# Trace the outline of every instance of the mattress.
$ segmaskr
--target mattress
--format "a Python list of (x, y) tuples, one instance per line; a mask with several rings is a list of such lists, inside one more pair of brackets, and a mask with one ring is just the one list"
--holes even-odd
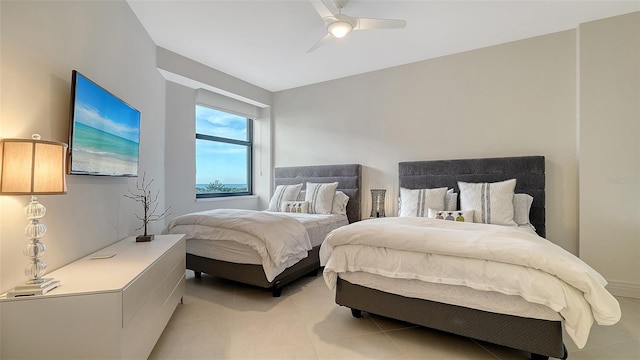
[(406, 297), (433, 301), (491, 312), (528, 318), (556, 321), (562, 320), (561, 315), (546, 306), (529, 302), (516, 295), (507, 295), (492, 291), (482, 291), (463, 286), (424, 282), (419, 280), (409, 279), (388, 278), (383, 276), (364, 272), (346, 272), (339, 274), (340, 278), (354, 284)]

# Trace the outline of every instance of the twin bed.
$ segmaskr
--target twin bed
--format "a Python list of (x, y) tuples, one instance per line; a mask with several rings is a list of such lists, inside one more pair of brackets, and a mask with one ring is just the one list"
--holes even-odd
[[(460, 199), (466, 196), (469, 204), (468, 186), (479, 185), (481, 201), (474, 204), (480, 206), (482, 215), (498, 218), (502, 210), (497, 204), (500, 193), (498, 186), (515, 183), (510, 196), (513, 202), (514, 193), (525, 193), (533, 197), (529, 212), (530, 224), (509, 222), (510, 226), (477, 223), (479, 214), (466, 213), (464, 217), (474, 217), (475, 222), (461, 222), (415, 217), (399, 217), (367, 220), (338, 229), (327, 236), (320, 253), (326, 283), (336, 290), (336, 303), (351, 308), (353, 316), (360, 317), (364, 311), (476, 339), (531, 352), (533, 359), (553, 357), (565, 359), (567, 355), (563, 342), (562, 326), (579, 348), (583, 347), (594, 320), (603, 325), (612, 325), (620, 319), (619, 303), (604, 288), (606, 281), (596, 272), (574, 256), (543, 238), (545, 234), (545, 157), (526, 157), (438, 161), (403, 162), (399, 164), (399, 183), (403, 194), (410, 194), (409, 189), (420, 194), (419, 201), (430, 201), (427, 194), (441, 188), (453, 189)], [(401, 199), (401, 208), (407, 206), (406, 199)]]
[[(327, 214), (318, 214), (287, 212), (278, 204), (273, 211), (257, 211), (224, 209), (200, 212), (176, 217), (170, 221), (164, 231), (170, 233), (186, 233), (187, 243), (186, 268), (194, 271), (197, 278), (203, 273), (271, 290), (274, 297), (280, 296), (283, 286), (305, 275), (317, 272), (320, 268), (318, 252), (325, 235), (335, 228), (360, 220), (361, 165), (357, 164), (286, 167), (274, 168), (274, 185), (278, 188), (293, 187), (298, 184), (302, 184), (305, 192), (307, 183), (324, 184), (338, 183), (334, 192), (341, 192), (349, 198), (345, 209)], [(296, 199), (287, 199), (304, 201), (304, 193), (297, 194)], [(275, 244), (269, 249), (263, 249), (262, 243)], [(282, 241), (284, 237), (289, 238), (288, 242)], [(284, 243), (293, 245), (279, 246)]]

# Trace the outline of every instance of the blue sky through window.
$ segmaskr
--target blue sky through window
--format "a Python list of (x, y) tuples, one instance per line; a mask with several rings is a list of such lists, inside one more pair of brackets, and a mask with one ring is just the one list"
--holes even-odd
[[(249, 148), (245, 146), (196, 139), (196, 185), (208, 184), (217, 180), (224, 184), (247, 184), (247, 152)], [(202, 106), (196, 106), (196, 133), (243, 141), (247, 141), (247, 119), (243, 117)]]
[(247, 121), (245, 117), (238, 116), (202, 106), (196, 106), (196, 133), (221, 137), (231, 139), (247, 141)]

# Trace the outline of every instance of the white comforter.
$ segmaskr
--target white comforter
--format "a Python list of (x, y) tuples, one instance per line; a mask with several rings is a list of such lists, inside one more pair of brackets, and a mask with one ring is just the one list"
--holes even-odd
[(556, 245), (538, 236), (514, 227), (447, 221), (423, 218), (382, 218), (358, 222), (338, 229), (328, 235), (320, 250), (321, 265), (325, 265), (324, 277), (328, 287), (335, 287), (338, 273), (360, 271), (393, 278), (416, 279), (428, 282), (467, 286), (477, 290), (488, 290), (510, 295), (519, 295), (527, 301), (547, 306), (563, 316), (566, 331), (579, 348), (584, 348), (594, 319), (601, 325), (613, 325), (620, 319), (621, 313), (617, 300), (605, 289), (606, 281), (602, 276), (578, 258)]
[[(308, 255), (311, 245), (308, 233), (300, 221), (286, 216), (262, 211), (231, 209), (217, 209), (188, 214), (176, 217), (170, 221), (162, 233), (185, 233), (187, 239), (222, 240), (231, 240), (250, 246), (261, 256), (267, 280), (272, 281), (278, 274), (273, 270), (279, 268), (285, 268), (294, 264)], [(220, 238), (221, 230), (225, 237)]]

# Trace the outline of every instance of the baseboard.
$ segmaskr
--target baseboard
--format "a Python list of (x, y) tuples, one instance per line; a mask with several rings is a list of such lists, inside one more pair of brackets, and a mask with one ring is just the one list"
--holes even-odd
[(608, 285), (606, 287), (612, 294), (616, 296), (627, 297), (631, 298), (640, 299), (640, 284), (627, 282), (617, 281), (608, 281)]

